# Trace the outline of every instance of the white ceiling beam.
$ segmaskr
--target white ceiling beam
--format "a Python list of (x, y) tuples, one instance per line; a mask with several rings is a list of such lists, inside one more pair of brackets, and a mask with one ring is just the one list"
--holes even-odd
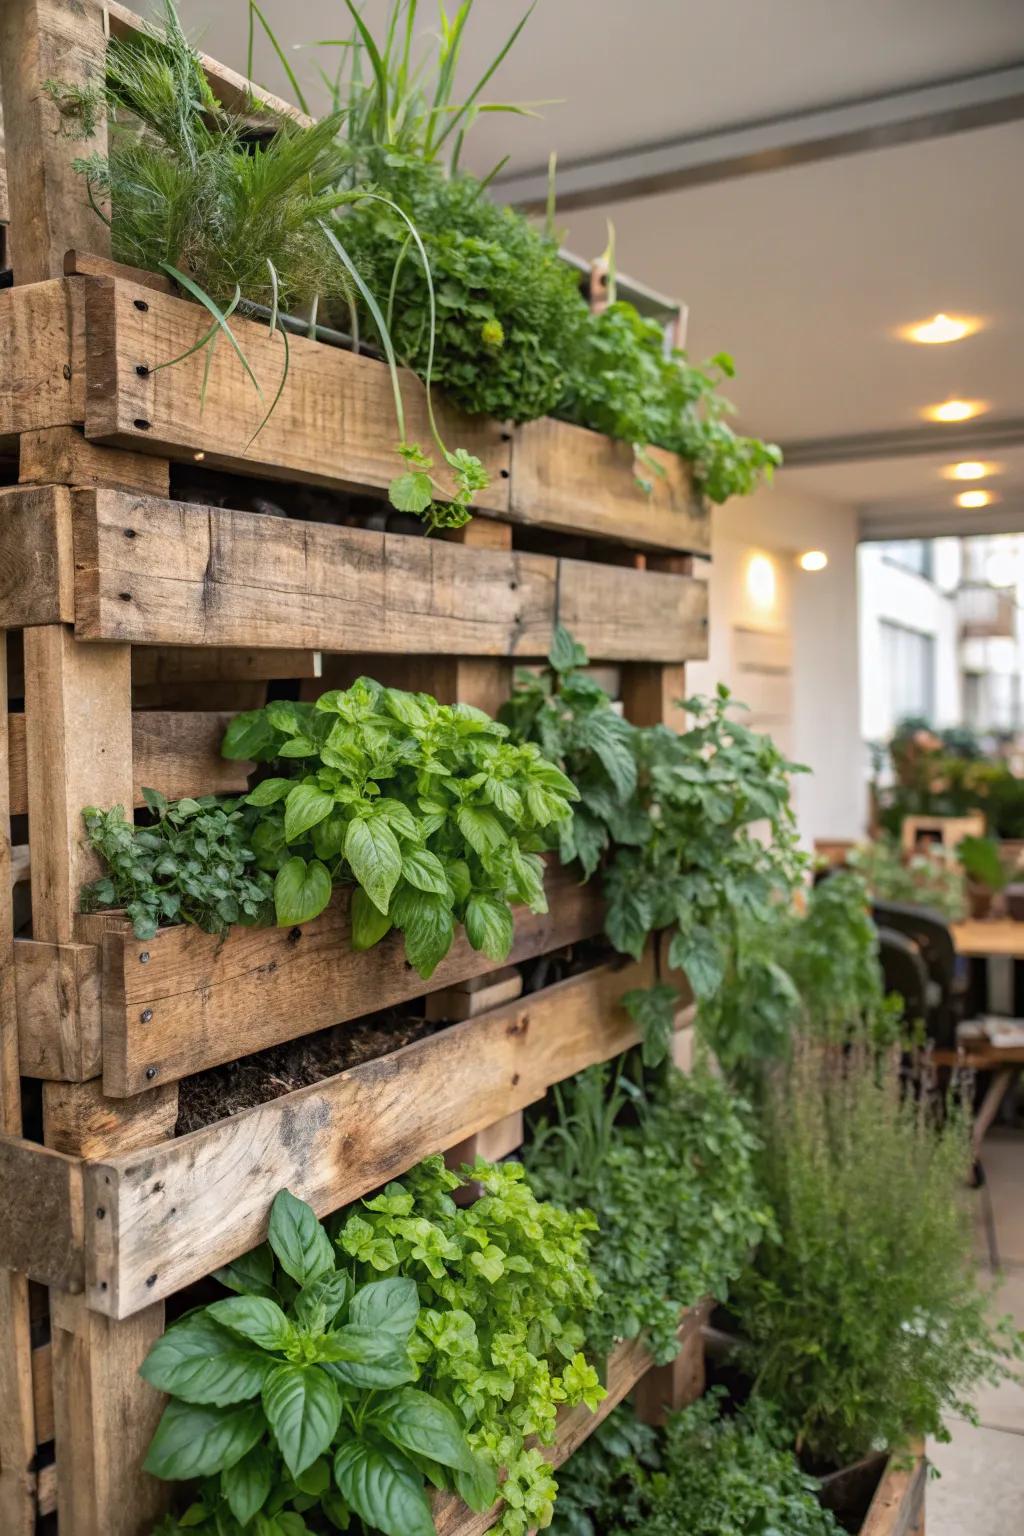
[[(1024, 61), (1009, 66), (864, 98), (730, 126), (722, 129), (569, 161), (557, 167), (558, 212), (607, 204), (786, 167), (845, 156), (1024, 118)], [(545, 207), (548, 188), (547, 167), (499, 176), (493, 185), (498, 196), (508, 203), (531, 209)]]
[(899, 539), (927, 539), (942, 537), (1024, 532), (1024, 496), (1016, 496), (983, 509), (969, 510), (954, 506), (933, 507), (906, 502), (892, 503), (880, 502), (859, 507), (859, 539), (866, 542)]
[(1006, 448), (1024, 444), (1024, 418), (1006, 418), (994, 420), (977, 420), (956, 424), (929, 424), (899, 429), (831, 437), (797, 440), (782, 444), (784, 466), (788, 469), (923, 455), (979, 453), (983, 450)]

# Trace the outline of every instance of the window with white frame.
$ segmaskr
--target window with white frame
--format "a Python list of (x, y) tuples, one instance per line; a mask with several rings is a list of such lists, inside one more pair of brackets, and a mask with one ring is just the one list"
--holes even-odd
[(884, 672), (883, 685), (887, 689), (891, 727), (895, 728), (905, 719), (922, 717), (932, 721), (935, 704), (935, 640), (933, 636), (894, 622), (882, 620), (880, 626)]

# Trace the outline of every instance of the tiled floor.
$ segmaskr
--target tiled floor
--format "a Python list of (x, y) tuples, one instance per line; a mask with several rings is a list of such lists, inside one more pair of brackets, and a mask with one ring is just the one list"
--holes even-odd
[[(1010, 1383), (980, 1391), (976, 1400), (981, 1426), (951, 1419), (948, 1424), (952, 1437), (950, 1444), (930, 1444), (929, 1455), (942, 1476), (930, 1482), (927, 1493), (927, 1536), (1024, 1536), (1024, 1383)], [(1024, 1328), (1024, 1135), (996, 1129), (985, 1141), (982, 1159), (988, 1181), (976, 1195), (979, 1258), (991, 1275), (1001, 1270), (1003, 1278), (997, 1301), (1000, 1310), (1012, 1315), (1018, 1327)]]

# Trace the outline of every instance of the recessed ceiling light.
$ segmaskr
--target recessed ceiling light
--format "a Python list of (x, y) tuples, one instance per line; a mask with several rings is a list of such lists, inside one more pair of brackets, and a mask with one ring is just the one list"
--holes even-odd
[(821, 550), (808, 550), (799, 557), (799, 565), (802, 570), (809, 572), (817, 572), (827, 567), (828, 563), (827, 553)]
[(944, 478), (961, 481), (970, 481), (983, 479), (1001, 472), (1002, 466), (998, 463), (975, 461), (965, 461), (946, 466), (941, 471)]
[(992, 493), (986, 490), (978, 489), (961, 492), (957, 495), (956, 502), (960, 507), (970, 509), (982, 508), (991, 504), (995, 499)]
[(983, 413), (987, 408), (987, 402), (951, 399), (942, 403), (924, 408), (921, 415), (931, 420), (944, 423), (955, 423), (968, 420)]
[(942, 313), (938, 313), (926, 321), (919, 322), (903, 327), (899, 333), (903, 338), (919, 344), (943, 344), (958, 341), (977, 332), (980, 328), (980, 321), (973, 317), (951, 316)]

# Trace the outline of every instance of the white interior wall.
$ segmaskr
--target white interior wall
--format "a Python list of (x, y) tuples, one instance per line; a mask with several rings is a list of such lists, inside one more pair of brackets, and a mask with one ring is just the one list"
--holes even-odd
[[(857, 602), (857, 517), (854, 507), (787, 492), (782, 482), (712, 511), (712, 561), (710, 569), (710, 637), (708, 661), (687, 666), (688, 692), (709, 692), (722, 680), (742, 700), (745, 683), (737, 665), (734, 638), (737, 626), (790, 635), (792, 645), (791, 720), (787, 749), (813, 772), (794, 779), (794, 797), (802, 841), (809, 847), (815, 838), (854, 838), (862, 833), (866, 818), (865, 756), (860, 734)], [(824, 549), (830, 560), (825, 570), (811, 574), (798, 569), (797, 556), (806, 549)], [(774, 576), (774, 593), (759, 592), (758, 582), (748, 581), (752, 560), (768, 560)]]

